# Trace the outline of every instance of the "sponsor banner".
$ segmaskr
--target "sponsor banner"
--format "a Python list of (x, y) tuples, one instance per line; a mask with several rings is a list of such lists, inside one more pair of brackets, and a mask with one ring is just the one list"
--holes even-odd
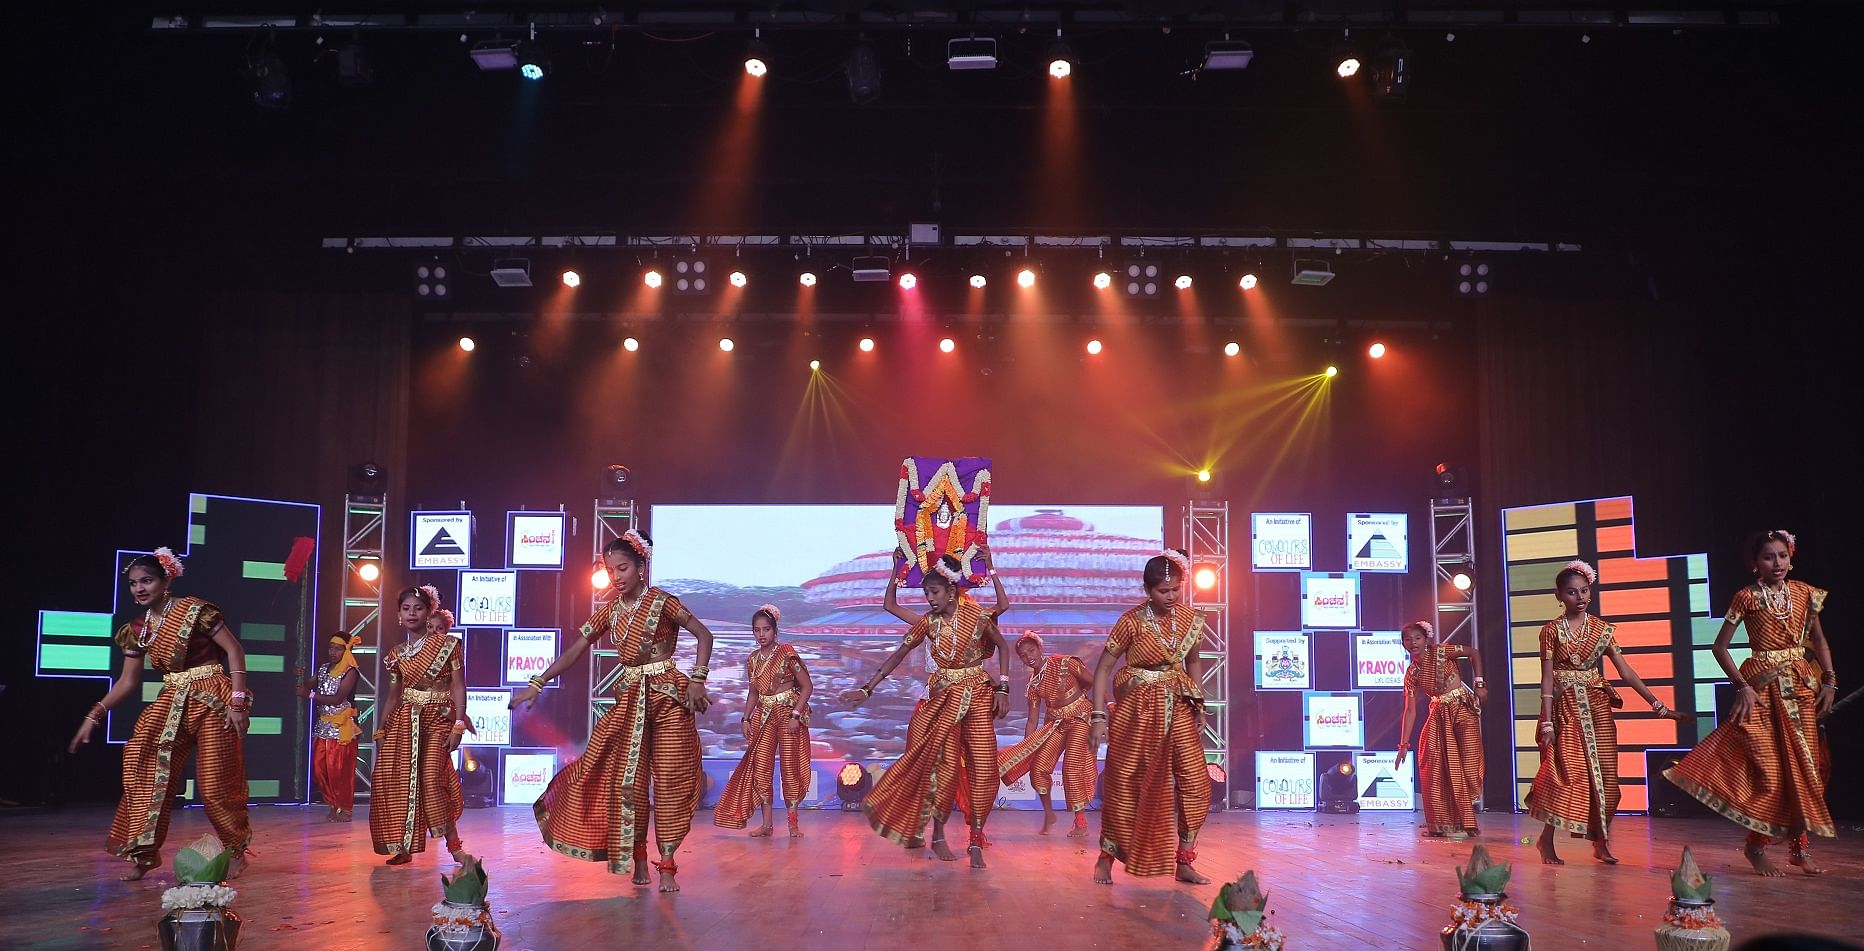
[(1258, 571), (1298, 571), (1312, 568), (1312, 542), (1311, 515), (1300, 513), (1252, 513), (1252, 567)]
[(500, 801), (501, 805), (531, 805), (542, 795), (556, 769), (556, 753), (550, 750), (526, 751), (507, 750), (503, 757), (503, 781)]
[(562, 512), (507, 512), (508, 530), (507, 566), (514, 568), (543, 569), (563, 569), (567, 516)]
[(1355, 572), (1304, 572), (1302, 578), (1302, 626), (1308, 628), (1355, 628), (1359, 626), (1360, 599), (1359, 578)]
[(1409, 653), (1403, 648), (1400, 631), (1385, 632), (1360, 632), (1353, 637), (1354, 666), (1353, 685), (1355, 689), (1402, 689), (1410, 661)]
[(508, 746), (510, 742), (511, 714), (509, 707), (511, 690), (498, 690), (468, 689), (466, 693), (466, 717), (474, 732), (463, 741), (470, 746)]
[(1255, 686), (1259, 689), (1311, 689), (1312, 683), (1310, 639), (1307, 634), (1300, 632), (1258, 632), (1253, 635), (1255, 678)]
[(518, 572), (510, 570), (500, 571), (461, 571), (459, 592), (457, 624), (462, 627), (490, 627), (507, 628), (515, 625)]
[(1404, 572), (1408, 570), (1408, 515), (1401, 513), (1362, 513), (1347, 515), (1348, 555), (1348, 568), (1353, 571)]
[(1361, 695), (1356, 692), (1310, 692), (1303, 696), (1303, 731), (1304, 745), (1310, 748), (1342, 748), (1355, 749), (1364, 747), (1364, 727)]
[[(527, 685), (531, 677), (541, 675), (557, 656), (558, 630), (524, 630), (512, 629), (505, 632), (505, 663), (504, 684), (516, 686)], [(558, 684), (554, 680), (546, 685), (546, 689), (553, 688)]]
[[(1000, 786), (998, 804), (1007, 808), (1040, 808), (1040, 800), (1033, 788), (1030, 776), (1026, 775), (1013, 783), (1005, 783)], [(1059, 760), (1052, 774), (1051, 801), (1065, 817), (1066, 811), (1062, 768)], [(1096, 764), (1097, 772), (1102, 764)]]
[(411, 569), (460, 569), (470, 567), (472, 515), (468, 511), (411, 512)]
[(1296, 809), (1313, 810), (1315, 806), (1315, 755), (1310, 752), (1280, 752), (1258, 751), (1256, 755), (1256, 809)]
[(1415, 808), (1415, 756), (1408, 756), (1402, 768), (1394, 768), (1395, 752), (1356, 751), (1353, 755), (1358, 793), (1358, 802), (1362, 810), (1397, 810), (1408, 811)]

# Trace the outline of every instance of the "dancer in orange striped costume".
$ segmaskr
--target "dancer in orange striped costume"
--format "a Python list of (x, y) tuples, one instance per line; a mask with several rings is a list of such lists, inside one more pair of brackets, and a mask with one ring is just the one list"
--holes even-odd
[(739, 765), (734, 770), (714, 810), (714, 826), (742, 830), (755, 810), (762, 810), (763, 823), (749, 834), (754, 837), (769, 837), (774, 829), (770, 797), (777, 760), (781, 761), (781, 781), (790, 838), (800, 838), (798, 805), (807, 793), (810, 770), (809, 699), (813, 688), (807, 667), (791, 645), (776, 643), (781, 612), (774, 605), (764, 604), (753, 615), (752, 628), (758, 647), (747, 659), (748, 692), (743, 730), (749, 746)]
[[(1787, 578), (1797, 546), (1793, 534), (1778, 530), (1759, 534), (1749, 541), (1748, 556), (1756, 575), (1756, 583), (1737, 592), (1713, 645), (1715, 657), (1733, 682), (1740, 684), (1730, 716), (1664, 775), (1717, 812), (1750, 830), (1744, 851), (1757, 873), (1769, 877), (1784, 873), (1767, 858), (1764, 848), (1776, 841), (1789, 841), (1789, 861), (1809, 875), (1824, 873), (1809, 852), (1809, 835), (1835, 836), (1835, 828), (1826, 798), (1829, 763), (1817, 720), (1832, 709), (1837, 691), (1828, 643), (1818, 619), (1828, 592)], [(1752, 655), (1737, 668), (1728, 649), (1738, 624), (1746, 624)]]
[[(603, 555), (615, 594), (581, 629), (581, 635), (545, 671), (512, 697), (511, 705), (533, 704), (545, 685), (598, 645), (616, 651), (620, 665), (613, 677), (615, 703), (594, 726), (585, 753), (559, 770), (533, 808), (543, 840), (555, 851), (584, 861), (605, 862), (610, 873), (631, 874), (633, 884), (648, 885), (647, 823), (650, 813), (660, 859), (650, 863), (660, 876), (659, 891), (678, 892), (676, 852), (691, 827), (701, 792), (701, 755), (694, 715), (709, 706), (705, 688), (713, 635), (673, 594), (646, 584), (653, 544), (646, 535), (630, 530), (606, 544)], [(696, 641), (696, 662), (690, 674), (678, 670), (672, 659), (681, 627), (693, 633)]]
[(1612, 709), (1623, 704), (1616, 691), (1602, 676), (1602, 659), (1609, 655), (1620, 677), (1642, 697), (1660, 717), (1678, 720), (1690, 719), (1667, 708), (1642, 681), (1614, 642), (1614, 627), (1587, 612), (1597, 574), (1587, 562), (1572, 561), (1555, 578), (1556, 599), (1565, 607), (1562, 615), (1544, 625), (1539, 634), (1542, 672), (1538, 739), (1541, 764), (1525, 800), (1531, 817), (1545, 823), (1537, 844), (1544, 864), (1563, 865), (1554, 848), (1555, 828), (1592, 840), (1595, 859), (1605, 864), (1618, 864), (1608, 847), (1609, 827), (1619, 802), (1618, 751)]
[[(884, 597), (887, 610), (913, 626), (867, 684), (842, 694), (843, 701), (855, 705), (873, 696), (874, 687), (922, 642), (928, 642), (936, 665), (926, 700), (914, 710), (903, 755), (879, 780), (861, 804), (871, 826), (883, 836), (910, 849), (924, 848), (923, 832), (929, 819), (932, 826), (931, 848), (941, 861), (956, 860), (945, 839), (944, 824), (959, 794), (966, 797), (964, 812), (970, 824), (969, 860), (972, 868), (983, 868), (984, 829), (1000, 783), (993, 721), (1007, 714), (1007, 679), (991, 679), (981, 664), (995, 652), (1002, 665), (1008, 652), (996, 620), (1011, 604), (994, 567), (988, 567), (997, 600), (990, 612), (962, 592), (963, 567), (956, 557), (943, 556), (926, 575), (923, 588), (930, 610), (920, 618), (900, 608), (896, 597), (904, 556), (898, 556)], [(989, 548), (979, 548), (987, 566), (991, 566)]]
[(135, 866), (122, 880), (136, 880), (161, 863), (160, 851), (168, 830), (173, 802), (183, 787), (182, 771), (189, 754), (196, 751), (196, 792), (223, 847), (235, 855), (228, 877), (235, 877), (246, 865), (244, 854), (251, 840), (242, 747), (251, 711), (244, 651), (217, 607), (196, 597), (173, 597), (170, 585), (184, 573), (181, 560), (165, 547), (130, 561), (125, 573), (133, 600), (145, 610), (141, 621), (123, 626), (115, 636), (124, 658), (119, 676), (102, 699), (88, 711), (67, 749), (74, 754), (103, 725), (107, 711), (130, 697), (139, 695), (145, 662), (162, 676), (162, 692), (140, 713), (122, 756), (123, 795), (108, 832), (107, 849)]
[[(1070, 837), (1084, 837), (1087, 833), (1085, 810), (1094, 793), (1096, 765), (1089, 739), (1089, 717), (1093, 676), (1079, 658), (1069, 655), (1043, 656), (1041, 638), (1031, 631), (1020, 636), (1015, 647), (1018, 658), (1033, 672), (1027, 695), (1027, 732), (1024, 740), (998, 754), (1002, 781), (1008, 785), (1027, 775), (1043, 806), (1043, 823), (1039, 834), (1046, 835), (1056, 820), (1051, 800), (1052, 774), (1058, 761), (1062, 763), (1065, 800), (1074, 817)], [(1036, 711), (1039, 701), (1045, 710), (1043, 724), (1037, 727)]]
[(376, 743), (370, 791), (370, 832), (375, 853), (389, 856), (386, 865), (404, 865), (425, 848), (428, 836), (442, 838), (457, 862), (463, 846), (456, 827), (464, 808), (458, 774), (450, 758), (471, 726), (464, 718), (465, 692), (461, 641), (448, 633), (452, 615), (441, 608), (437, 588), (425, 585), (403, 589), (397, 597), (398, 618), (408, 638), (381, 658), (388, 682), (376, 706), (379, 726), (373, 735)]
[[(1480, 795), (1483, 775), (1479, 712), (1487, 693), (1476, 646), (1437, 644), (1431, 622), (1419, 620), (1405, 626), (1400, 635), (1412, 661), (1404, 676), (1405, 702), (1395, 768), (1401, 768), (1410, 746), (1418, 693), (1428, 697), (1428, 710), (1419, 742), (1417, 788), (1423, 803), (1427, 834), (1459, 840), (1478, 834), (1474, 800)], [(1474, 691), (1460, 679), (1457, 659), (1468, 658), (1473, 672)]]
[[(1101, 851), (1094, 872), (1095, 882), (1110, 885), (1113, 860), (1118, 859), (1132, 876), (1148, 876), (1174, 873), (1179, 881), (1196, 884), (1209, 883), (1194, 867), (1196, 838), (1208, 813), (1210, 793), (1200, 729), (1203, 706), (1201, 658), (1196, 648), (1206, 630), (1201, 614), (1178, 599), (1191, 567), (1184, 553), (1172, 550), (1149, 559), (1142, 573), (1147, 602), (1124, 613), (1114, 625), (1094, 674), (1091, 744), (1097, 746), (1104, 736), (1108, 743), (1101, 788), (1102, 816)], [(1105, 708), (1111, 682), (1116, 698), (1110, 723)], [(1113, 668), (1122, 656), (1127, 661), (1115, 678)]]

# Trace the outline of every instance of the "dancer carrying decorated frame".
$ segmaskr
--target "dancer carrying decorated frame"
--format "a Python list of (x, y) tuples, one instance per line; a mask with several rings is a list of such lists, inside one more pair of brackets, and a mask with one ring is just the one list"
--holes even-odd
[[(1084, 837), (1087, 833), (1085, 810), (1093, 797), (1097, 768), (1089, 736), (1093, 675), (1078, 657), (1060, 654), (1044, 656), (1041, 636), (1032, 631), (1024, 633), (1015, 644), (1016, 655), (1032, 672), (1026, 698), (1028, 704), (1025, 739), (998, 754), (1002, 783), (1012, 784), (1026, 775), (1044, 810), (1040, 835), (1047, 835), (1055, 820), (1052, 799), (1052, 774), (1058, 762), (1062, 764), (1065, 801), (1074, 818), (1069, 837)], [(1040, 702), (1045, 714), (1039, 727), (1036, 712)]]
[(895, 649), (862, 687), (842, 693), (841, 699), (852, 706), (872, 697), (875, 687), (921, 643), (928, 643), (936, 668), (931, 672), (928, 696), (913, 712), (903, 755), (881, 777), (861, 804), (871, 826), (882, 836), (909, 849), (925, 848), (924, 831), (929, 820), (933, 830), (929, 845), (940, 860), (956, 860), (945, 838), (945, 823), (959, 795), (965, 797), (963, 811), (971, 826), (968, 852), (971, 868), (984, 868), (985, 825), (995, 801), (999, 778), (994, 720), (1007, 716), (1008, 678), (990, 678), (982, 664), (994, 652), (1002, 668), (1009, 652), (996, 621), (1011, 605), (986, 545), (978, 549), (994, 589), (996, 602), (988, 611), (964, 591), (964, 566), (954, 555), (940, 555), (924, 578), (924, 593), (930, 610), (920, 617), (899, 607), (897, 589), (907, 563), (898, 551), (883, 601), (887, 610), (912, 626)]
[[(1209, 811), (1210, 789), (1201, 735), (1204, 699), (1200, 684), (1203, 672), (1198, 647), (1206, 628), (1201, 614), (1179, 598), (1191, 568), (1185, 553), (1169, 549), (1145, 562), (1142, 578), (1146, 601), (1124, 613), (1115, 623), (1095, 670), (1090, 742), (1096, 746), (1104, 738), (1108, 744), (1101, 786), (1102, 832), (1093, 881), (1108, 885), (1116, 858), (1132, 876), (1174, 874), (1180, 882), (1209, 883), (1194, 867), (1196, 840)], [(1115, 699), (1110, 720), (1106, 708), (1110, 686)], [(1114, 668), (1122, 657), (1126, 662), (1115, 675)]]
[[(648, 536), (631, 529), (604, 545), (603, 557), (614, 594), (581, 628), (581, 633), (545, 671), (512, 697), (511, 706), (534, 705), (544, 686), (597, 646), (616, 651), (621, 665), (614, 681), (614, 704), (593, 727), (585, 753), (558, 771), (532, 809), (544, 840), (553, 850), (582, 861), (605, 862), (610, 873), (631, 875), (632, 884), (648, 885), (648, 864), (658, 871), (660, 892), (678, 892), (676, 851), (690, 830), (702, 789), (701, 758), (695, 715), (709, 706), (705, 686), (714, 635), (673, 594), (647, 584), (653, 548)], [(695, 635), (697, 659), (689, 675), (675, 667), (673, 656), (681, 627)], [(647, 845), (650, 814), (660, 858), (649, 863)]]
[(102, 699), (88, 710), (67, 749), (74, 754), (103, 725), (107, 711), (140, 692), (145, 663), (163, 677), (160, 693), (141, 712), (122, 753), (123, 794), (107, 834), (107, 850), (134, 863), (124, 880), (138, 880), (159, 864), (175, 800), (183, 787), (182, 771), (191, 752), (195, 754), (195, 780), (199, 799), (223, 848), (234, 855), (228, 877), (236, 877), (246, 866), (245, 852), (251, 840), (243, 750), (251, 703), (243, 648), (216, 606), (199, 598), (174, 595), (170, 587), (185, 573), (182, 562), (170, 549), (163, 548), (131, 560), (124, 571), (133, 601), (144, 610), (142, 620), (122, 626), (114, 638), (124, 657), (119, 676)]
[[(1418, 695), (1427, 696), (1428, 710), (1418, 742), (1417, 791), (1423, 805), (1427, 835), (1460, 840), (1477, 834), (1475, 799), (1480, 795), (1483, 778), (1480, 707), (1488, 698), (1476, 647), (1437, 643), (1432, 623), (1422, 620), (1405, 625), (1400, 634), (1411, 661), (1404, 678), (1404, 705), (1399, 744), (1393, 768), (1401, 769), (1410, 748)], [(1457, 659), (1468, 658), (1473, 672), (1474, 691), (1461, 679)]]
[(758, 647), (746, 658), (747, 700), (742, 726), (748, 746), (714, 809), (714, 826), (742, 830), (754, 812), (762, 810), (762, 823), (749, 834), (753, 837), (769, 837), (773, 830), (771, 792), (779, 761), (789, 837), (801, 838), (798, 807), (808, 790), (811, 767), (809, 708), (812, 685), (808, 669), (792, 645), (777, 642), (781, 611), (774, 605), (764, 603), (752, 616), (752, 631)]
[(449, 635), (454, 616), (441, 606), (438, 590), (430, 585), (402, 589), (397, 598), (398, 617), (407, 639), (381, 657), (388, 684), (377, 705), (379, 728), (374, 732), (375, 753), (370, 791), (370, 832), (375, 853), (390, 856), (386, 865), (407, 865), (415, 853), (424, 852), (428, 836), (442, 838), (457, 862), (463, 847), (457, 826), (463, 807), (459, 775), (450, 757), (471, 727), (465, 717), (465, 688), (461, 639)]

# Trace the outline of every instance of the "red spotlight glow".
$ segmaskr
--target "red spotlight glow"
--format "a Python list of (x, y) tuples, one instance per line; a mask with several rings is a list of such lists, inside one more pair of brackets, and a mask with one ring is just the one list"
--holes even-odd
[(626, 337), (623, 342), (623, 347), (625, 351), (632, 352), (638, 351), (640, 345), (638, 340), (633, 337)]
[(590, 582), (593, 589), (598, 590), (605, 590), (610, 584), (610, 577), (606, 567), (601, 566), (597, 566), (592, 572), (590, 576)]
[(1473, 577), (1467, 572), (1459, 571), (1454, 574), (1451, 579), (1452, 584), (1458, 591), (1467, 591), (1473, 586)]
[(1097, 339), (1092, 339), (1087, 342), (1086, 347), (1087, 352), (1091, 355), (1097, 355), (1101, 353), (1103, 348), (1101, 341)]
[(366, 582), (375, 582), (380, 576), (380, 572), (379, 568), (375, 562), (363, 562), (358, 569), (358, 573), (361, 579)]
[(768, 65), (764, 59), (754, 56), (745, 58), (745, 70), (747, 74), (755, 78), (761, 78), (768, 73)]
[(1181, 274), (1174, 280), (1174, 285), (1177, 289), (1182, 290), (1190, 289), (1193, 285), (1193, 278), (1189, 275)]
[(940, 339), (939, 348), (943, 353), (952, 353), (955, 349), (955, 341), (950, 337)]
[(1338, 366), (1330, 365), (1325, 368), (1324, 375), (1328, 378), (1338, 377), (1339, 371)]
[(819, 371), (821, 366), (820, 360), (811, 360), (809, 363), (809, 368), (813, 371)]
[(1198, 566), (1193, 573), (1193, 580), (1197, 589), (1201, 591), (1209, 591), (1215, 587), (1217, 580), (1217, 572), (1209, 566)]
[(1336, 68), (1337, 75), (1342, 78), (1351, 78), (1359, 71), (1361, 63), (1356, 57), (1348, 56), (1341, 59)]
[(1233, 341), (1225, 344), (1224, 349), (1225, 356), (1233, 358), (1239, 356), (1240, 352), (1240, 347), (1239, 343)]
[(969, 279), (969, 285), (974, 288), (983, 289), (987, 284), (987, 280), (985, 276), (981, 274), (972, 274)]
[(1369, 356), (1374, 359), (1382, 358), (1386, 354), (1387, 350), (1386, 346), (1381, 342), (1375, 342), (1369, 347), (1368, 352)]
[(1025, 288), (1029, 288), (1033, 287), (1036, 281), (1036, 274), (1032, 269), (1024, 268), (1019, 271), (1017, 277), (1017, 282), (1020, 287)]
[(475, 341), (470, 336), (464, 336), (459, 338), (458, 345), (461, 350), (467, 352), (471, 352), (475, 349), (476, 345)]
[(735, 345), (730, 337), (720, 338), (718, 345), (719, 349), (724, 352), (730, 352), (734, 350)]
[(581, 278), (579, 273), (572, 269), (567, 269), (562, 272), (561, 279), (564, 286), (571, 288), (575, 288), (579, 286), (581, 282)]
[(1072, 64), (1066, 59), (1057, 58), (1051, 61), (1048, 67), (1048, 73), (1053, 77), (1059, 79), (1066, 78), (1071, 74), (1072, 68)]
[(1257, 286), (1258, 280), (1257, 276), (1252, 273), (1246, 273), (1239, 279), (1239, 287), (1244, 291), (1253, 289)]
[(915, 275), (911, 273), (905, 273), (899, 276), (898, 283), (900, 288), (904, 290), (912, 290), (916, 288), (917, 284), (917, 279)]
[(875, 342), (872, 338), (864, 337), (859, 340), (859, 349), (863, 352), (873, 352), (875, 348)]
[(728, 280), (733, 287), (741, 288), (746, 286), (748, 282), (748, 277), (743, 271), (734, 271), (730, 273)]
[(659, 271), (649, 269), (643, 276), (643, 281), (646, 287), (656, 289), (662, 286), (663, 282), (663, 276)]
[(799, 284), (804, 287), (814, 287), (817, 283), (817, 278), (815, 274), (811, 272), (803, 272), (798, 276)]
[(1097, 289), (1104, 290), (1110, 287), (1112, 282), (1112, 277), (1110, 273), (1106, 272), (1099, 272), (1094, 275), (1093, 280), (1093, 286)]

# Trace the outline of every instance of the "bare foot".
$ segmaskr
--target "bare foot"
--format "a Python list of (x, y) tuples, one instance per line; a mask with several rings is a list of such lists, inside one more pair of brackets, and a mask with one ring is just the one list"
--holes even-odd
[(339, 812), (339, 821), (347, 823), (349, 822), (353, 822), (353, 811), (347, 810), (343, 810)]
[(803, 838), (805, 834), (800, 828), (799, 824), (793, 820), (788, 823), (788, 834), (790, 838)]
[(934, 839), (931, 843), (931, 848), (935, 855), (939, 860), (948, 862), (956, 860), (957, 856), (949, 847), (948, 843), (943, 839)]
[(1076, 813), (1076, 821), (1070, 830), (1067, 834), (1068, 837), (1078, 838), (1086, 836), (1088, 831), (1087, 825), (1085, 821), (1084, 814)]
[(1211, 880), (1196, 871), (1192, 865), (1180, 862), (1177, 866), (1176, 877), (1177, 881), (1193, 884), (1208, 884)]
[(986, 868), (983, 849), (979, 844), (971, 844), (967, 849), (970, 867), (974, 869), (981, 869)]
[(1537, 844), (1537, 848), (1543, 865), (1565, 865), (1564, 861), (1557, 856), (1554, 845), (1550, 836), (1543, 834)]
[(1764, 877), (1783, 877), (1785, 873), (1771, 862), (1767, 856), (1764, 847), (1743, 846), (1742, 852), (1748, 858), (1756, 873)]
[(409, 864), (412, 860), (412, 853), (400, 852), (391, 856), (385, 863), (387, 865), (396, 866)]
[(1823, 875), (1826, 870), (1815, 862), (1809, 850), (1794, 850), (1789, 852), (1789, 864), (1799, 867), (1805, 875)]
[(240, 877), (250, 864), (245, 852), (234, 853), (229, 865), (227, 875), (227, 880), (232, 880)]
[(1442, 833), (1442, 837), (1450, 841), (1465, 841), (1468, 837), (1467, 833), (1459, 830)]
[(148, 865), (134, 864), (131, 871), (121, 876), (119, 880), (127, 882), (140, 880), (156, 867), (155, 863)]
[(1102, 851), (1095, 865), (1093, 881), (1098, 884), (1112, 884), (1111, 874), (1113, 857)]
[(748, 833), (749, 837), (770, 837), (773, 831), (772, 826), (766, 824), (752, 830)]
[(661, 871), (658, 891), (664, 893), (680, 892), (680, 887), (675, 877), (676, 873), (669, 871)]
[(1616, 865), (1619, 861), (1616, 857), (1612, 855), (1606, 842), (1601, 840), (1595, 842), (1593, 846), (1593, 851), (1596, 859), (1603, 864), (1612, 865)]
[(1052, 811), (1045, 811), (1043, 817), (1043, 822), (1039, 834), (1045, 836), (1049, 834), (1050, 830), (1055, 823), (1056, 817)]

